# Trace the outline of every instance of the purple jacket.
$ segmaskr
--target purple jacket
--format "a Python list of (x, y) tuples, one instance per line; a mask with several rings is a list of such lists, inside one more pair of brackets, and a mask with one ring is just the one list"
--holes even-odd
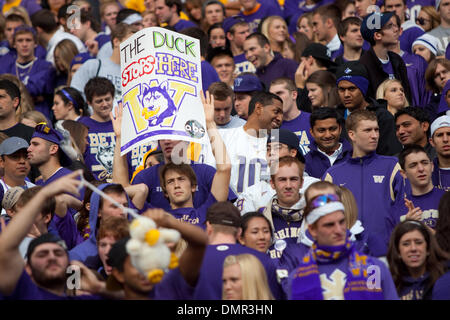
[(295, 80), (295, 73), (299, 64), (295, 61), (290, 59), (283, 58), (280, 53), (274, 52), (275, 55), (273, 59), (267, 66), (257, 69), (256, 74), (261, 81), (266, 85), (266, 88), (269, 88), (271, 81), (281, 77), (286, 77), (292, 80)]
[(426, 60), (422, 57), (418, 55), (412, 54), (407, 52), (403, 52), (402, 58), (405, 64), (407, 71), (408, 78), (411, 90), (412, 101), (409, 101), (412, 106), (417, 106), (422, 107), (426, 105), (430, 102), (431, 92), (426, 89), (425, 72), (428, 66)]
[[(305, 157), (305, 170), (310, 176), (315, 177), (320, 179), (331, 165), (329, 159), (322, 152), (318, 151), (317, 143), (314, 140), (310, 145), (310, 151)], [(342, 151), (335, 161), (333, 165), (336, 165), (345, 161), (352, 157), (352, 147), (350, 143), (345, 139), (341, 139), (342, 147)]]
[(439, 164), (438, 157), (436, 157), (433, 162), (434, 166), (434, 169), (432, 173), (432, 179), (433, 185), (437, 187), (446, 191), (450, 190), (450, 170), (444, 170), (439, 168)]
[(447, 264), (447, 272), (438, 279), (435, 283), (432, 292), (432, 300), (450, 300), (450, 261), (448, 261)]
[(387, 252), (387, 247), (384, 240), (386, 231), (385, 224), (385, 220), (390, 211), (392, 206), (398, 201), (403, 201), (404, 191), (404, 183), (403, 178), (400, 173), (400, 167), (397, 158), (389, 156), (381, 156), (373, 152), (361, 158), (351, 158), (340, 164), (330, 167), (326, 172), (323, 179), (347, 188), (352, 192), (355, 197), (358, 207), (358, 220), (360, 220), (369, 237), (375, 240), (369, 243), (369, 250), (375, 256), (384, 256)]

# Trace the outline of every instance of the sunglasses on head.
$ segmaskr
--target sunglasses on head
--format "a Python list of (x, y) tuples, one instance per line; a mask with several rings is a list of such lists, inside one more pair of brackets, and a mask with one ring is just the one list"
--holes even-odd
[(37, 124), (35, 128), (36, 131), (43, 133), (48, 134), (50, 133), (51, 129), (47, 124), (48, 123), (42, 122), (38, 124)]
[(334, 194), (325, 194), (317, 197), (311, 202), (311, 209), (315, 209), (325, 205), (326, 204), (332, 202), (339, 202), (340, 200), (338, 196)]

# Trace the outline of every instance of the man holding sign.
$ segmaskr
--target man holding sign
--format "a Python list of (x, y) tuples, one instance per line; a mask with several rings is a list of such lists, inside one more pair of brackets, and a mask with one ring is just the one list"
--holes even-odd
[[(216, 162), (217, 170), (214, 175), (209, 194), (205, 202), (199, 208), (194, 208), (193, 196), (196, 191), (197, 185), (197, 177), (193, 169), (190, 165), (184, 163), (180, 164), (176, 164), (169, 162), (161, 166), (159, 171), (161, 184), (164, 195), (169, 201), (171, 209), (169, 211), (176, 219), (204, 227), (206, 216), (206, 212), (210, 205), (218, 201), (226, 201), (228, 197), (228, 187), (230, 180), (231, 164), (225, 147), (214, 120), (214, 97), (207, 92), (205, 100), (201, 92), (201, 96), (206, 118), (206, 125), (212, 149)], [(114, 164), (114, 182), (127, 184), (128, 170), (126, 156), (121, 156), (118, 144), (115, 149)], [(115, 134), (117, 138), (121, 138), (122, 116), (123, 109), (120, 104), (115, 117), (111, 117), (113, 122)]]
[[(164, 156), (165, 163), (173, 162), (177, 164), (186, 163), (189, 158), (187, 152), (188, 141), (203, 144), (209, 144), (204, 112), (200, 102), (200, 93), (202, 83), (200, 45), (197, 39), (161, 28), (154, 27), (141, 30), (121, 44), (121, 54), (123, 97), (123, 117), (121, 135), (121, 155), (149, 141), (158, 141)], [(148, 201), (152, 206), (170, 210), (170, 204), (163, 194), (159, 178), (159, 171), (160, 165), (140, 171), (133, 180), (132, 184), (145, 183), (149, 188)], [(195, 194), (193, 198), (193, 207), (198, 208), (208, 199), (216, 171), (211, 166), (195, 163), (191, 165), (197, 178), (197, 185)], [(129, 183), (128, 179), (124, 179), (119, 182), (125, 185)]]

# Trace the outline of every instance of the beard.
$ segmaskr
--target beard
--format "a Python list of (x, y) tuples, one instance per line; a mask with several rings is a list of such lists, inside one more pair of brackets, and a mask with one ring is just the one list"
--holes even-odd
[(56, 274), (52, 274), (50, 275), (45, 272), (45, 269), (44, 271), (33, 268), (32, 267), (31, 274), (31, 275), (33, 279), (36, 283), (38, 285), (41, 287), (51, 289), (60, 288), (61, 286), (65, 286), (66, 280), (67, 278), (66, 273), (64, 269), (62, 269), (60, 273)]

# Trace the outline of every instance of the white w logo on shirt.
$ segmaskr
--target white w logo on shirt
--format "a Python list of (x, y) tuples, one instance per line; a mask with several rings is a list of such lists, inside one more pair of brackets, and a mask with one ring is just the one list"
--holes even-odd
[(385, 176), (381, 176), (375, 175), (373, 177), (375, 183), (380, 183), (380, 185), (383, 181)]

